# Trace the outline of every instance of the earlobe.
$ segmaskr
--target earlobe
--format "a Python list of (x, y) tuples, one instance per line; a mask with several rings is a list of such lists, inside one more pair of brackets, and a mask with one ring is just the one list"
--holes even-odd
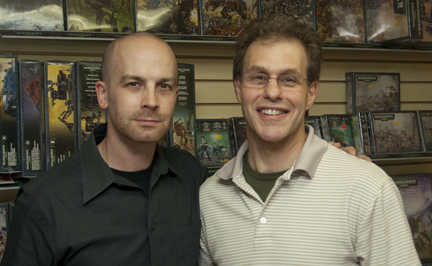
[(96, 85), (95, 86), (96, 91), (99, 105), (101, 109), (105, 109), (108, 107), (108, 103), (107, 98), (108, 98), (107, 93), (107, 88), (105, 83), (101, 81), (97, 81)]
[(318, 81), (314, 81), (309, 87), (308, 89), (308, 93), (307, 106), (306, 110), (308, 110), (313, 106), (317, 95), (319, 90)]

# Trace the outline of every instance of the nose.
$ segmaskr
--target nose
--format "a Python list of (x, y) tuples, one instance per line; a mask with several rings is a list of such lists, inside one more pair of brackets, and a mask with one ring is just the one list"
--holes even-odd
[(272, 101), (275, 101), (281, 98), (281, 94), (282, 92), (277, 80), (277, 78), (272, 78), (270, 77), (268, 82), (264, 88), (263, 95), (264, 93), (264, 98), (267, 98)]
[(148, 87), (144, 89), (142, 94), (139, 96), (142, 97), (141, 102), (141, 108), (144, 109), (156, 109), (158, 106), (158, 96), (156, 92), (155, 86), (146, 86)]

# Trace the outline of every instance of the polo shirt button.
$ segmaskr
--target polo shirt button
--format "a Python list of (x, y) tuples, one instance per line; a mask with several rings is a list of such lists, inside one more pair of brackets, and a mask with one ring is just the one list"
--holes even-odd
[(155, 224), (152, 225), (152, 230), (155, 230)]
[(260, 220), (261, 223), (266, 223), (267, 221), (268, 220), (264, 217), (263, 216)]

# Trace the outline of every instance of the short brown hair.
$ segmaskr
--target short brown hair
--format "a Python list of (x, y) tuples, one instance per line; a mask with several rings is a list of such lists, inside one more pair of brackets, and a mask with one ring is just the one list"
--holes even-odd
[(298, 40), (303, 46), (307, 55), (307, 76), (308, 84), (319, 80), (322, 59), (321, 50), (321, 41), (316, 31), (309, 26), (301, 22), (290, 17), (278, 15), (273, 16), (257, 18), (248, 25), (237, 39), (236, 44), (236, 53), (234, 58), (233, 71), (233, 81), (237, 78), (241, 81), (242, 79), (244, 58), (247, 50), (254, 41), (261, 40), (268, 40), (283, 41)]

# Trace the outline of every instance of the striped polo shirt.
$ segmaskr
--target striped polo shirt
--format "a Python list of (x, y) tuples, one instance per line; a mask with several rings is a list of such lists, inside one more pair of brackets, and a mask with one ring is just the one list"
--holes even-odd
[(248, 149), (248, 142), (244, 143), (236, 156), (200, 187), (200, 200), (202, 225), (200, 259), (200, 265), (238, 266), (243, 265), (389, 265), (415, 266), (420, 264), (412, 239), (399, 192), (393, 181), (382, 169), (371, 163), (347, 154), (315, 136), (312, 129), (307, 127), (308, 136), (304, 146), (292, 168), (279, 177), (264, 203), (245, 180), (242, 172), (243, 156)]

